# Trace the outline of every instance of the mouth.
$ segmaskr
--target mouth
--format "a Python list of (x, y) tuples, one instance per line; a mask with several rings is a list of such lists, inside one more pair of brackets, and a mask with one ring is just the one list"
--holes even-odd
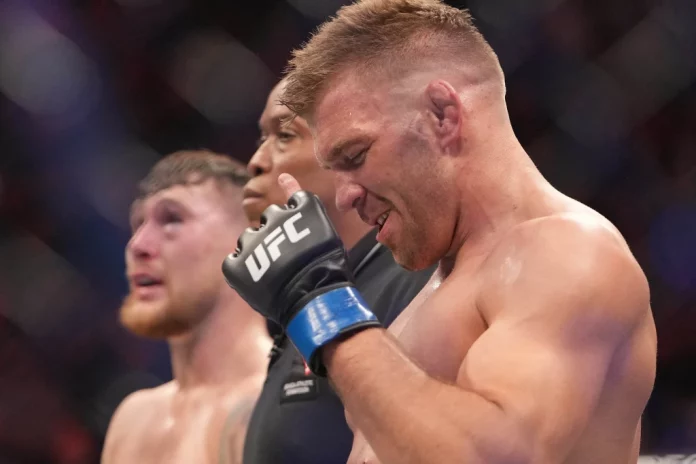
[(263, 195), (257, 191), (254, 190), (249, 188), (244, 188), (243, 191), (243, 198), (244, 200), (251, 199), (258, 199), (263, 197)]
[(243, 191), (243, 195), (242, 206), (246, 208), (252, 207), (253, 208), (258, 208), (258, 204), (264, 202), (264, 196), (260, 193), (254, 190), (249, 189), (245, 188)]
[(138, 286), (148, 287), (149, 286), (159, 285), (163, 282), (161, 280), (147, 275), (138, 275), (133, 277), (134, 283)]
[(381, 215), (376, 219), (375, 224), (378, 228), (378, 231), (381, 231), (390, 214), (390, 210), (388, 210)]
[(143, 273), (130, 275), (130, 281), (132, 289), (142, 297), (149, 296), (154, 291), (162, 287), (163, 285), (163, 280), (152, 275)]

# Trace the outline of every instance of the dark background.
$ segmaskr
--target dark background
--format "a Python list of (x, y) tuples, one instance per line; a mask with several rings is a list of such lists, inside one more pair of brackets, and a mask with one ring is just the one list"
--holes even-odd
[[(344, 2), (333, 0), (241, 1), (199, 0), (0, 0), (0, 315), (0, 463), (96, 463), (112, 410), (127, 393), (171, 379), (166, 345), (137, 339), (118, 327), (116, 311), (125, 292), (123, 250), (129, 236), (127, 213), (136, 182), (161, 155), (184, 148), (209, 148), (245, 161), (252, 155), (258, 133), (255, 123), (292, 50), (306, 40), (310, 31)], [(696, 336), (696, 2), (692, 0), (474, 0), (450, 3), (470, 8), (479, 26), (498, 53), (507, 75), (509, 107), (517, 134), (541, 170), (557, 187), (608, 216), (623, 232), (651, 282), (653, 308), (659, 333), (658, 374), (654, 393), (645, 415), (643, 453), (696, 452)]]

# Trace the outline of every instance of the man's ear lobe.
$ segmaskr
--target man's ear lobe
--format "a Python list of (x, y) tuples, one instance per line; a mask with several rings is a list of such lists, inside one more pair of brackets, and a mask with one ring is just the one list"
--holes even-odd
[(429, 83), (426, 89), (426, 94), (429, 104), (429, 108), (433, 115), (434, 129), (439, 141), (441, 148), (448, 153), (452, 153), (458, 151), (461, 138), (461, 132), (463, 121), (462, 103), (458, 94), (452, 86), (447, 81), (439, 80), (434, 80)]

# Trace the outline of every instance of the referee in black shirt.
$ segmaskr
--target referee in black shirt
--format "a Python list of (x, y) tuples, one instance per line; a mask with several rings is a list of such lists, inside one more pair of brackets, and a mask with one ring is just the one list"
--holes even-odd
[[(261, 214), (270, 204), (286, 204), (285, 195), (277, 183), (278, 175), (285, 172), (293, 175), (304, 188), (320, 197), (337, 231), (348, 250), (349, 265), (353, 271), (357, 288), (383, 324), (388, 326), (424, 286), (435, 268), (414, 273), (406, 271), (395, 263), (390, 251), (375, 240), (376, 232), (363, 223), (353, 209), (350, 213), (338, 213), (335, 204), (335, 192), (332, 174), (320, 168), (315, 160), (313, 139), (305, 121), (298, 117), (292, 119), (290, 111), (277, 103), (283, 84), (282, 80), (270, 94), (259, 124), (261, 132), (258, 150), (248, 164), (252, 178), (245, 188), (243, 206), (252, 225), (258, 225)], [(325, 378), (318, 378), (311, 373), (294, 347), (287, 338), (271, 329), (275, 342), (264, 387), (251, 418), (244, 447), (244, 464), (324, 464), (345, 463), (350, 453), (353, 437), (346, 421), (343, 406)]]

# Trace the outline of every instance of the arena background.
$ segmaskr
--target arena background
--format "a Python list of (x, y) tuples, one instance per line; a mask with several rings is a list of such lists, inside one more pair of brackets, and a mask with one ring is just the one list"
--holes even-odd
[[(136, 182), (161, 155), (178, 149), (205, 147), (247, 161), (254, 151), (258, 118), (267, 94), (280, 75), (291, 49), (302, 43), (312, 29), (342, 4), (334, 0), (241, 1), (201, 0), (0, 0), (0, 312), (4, 317), (0, 325), (0, 463), (96, 463), (110, 416), (121, 399), (133, 390), (159, 384), (171, 378), (166, 345), (137, 339), (117, 326), (116, 310), (125, 292), (123, 249), (129, 236), (127, 213)], [(454, 3), (470, 10), (499, 55), (507, 75), (509, 107), (518, 136), (544, 174), (563, 191), (599, 210), (619, 226), (649, 277), (659, 337), (659, 367), (655, 390), (644, 419), (642, 453), (696, 453), (696, 446), (696, 112), (696, 0), (474, 0)]]

